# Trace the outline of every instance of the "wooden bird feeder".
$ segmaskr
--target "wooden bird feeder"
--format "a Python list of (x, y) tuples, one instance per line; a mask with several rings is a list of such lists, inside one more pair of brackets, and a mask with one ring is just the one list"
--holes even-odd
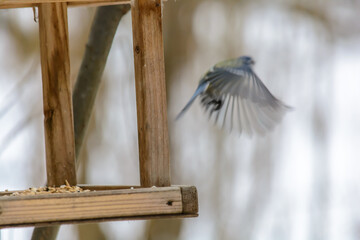
[(190, 186), (171, 186), (170, 178), (169, 149), (166, 104), (162, 23), (162, 11), (161, 0), (6, 0), (0, 0), (0, 8), (39, 7), (39, 29), (43, 92), (43, 98), (47, 178), (48, 186), (59, 186), (64, 184), (66, 179), (72, 186), (77, 186), (76, 178), (72, 98), (70, 80), (70, 73), (67, 15), (67, 6), (97, 6), (115, 4), (131, 4), (133, 34), (138, 132), (140, 171), (140, 186), (95, 186), (77, 185), (93, 191), (75, 193), (66, 193), (24, 196), (9, 196), (12, 192), (0, 192), (0, 228), (27, 226), (43, 226), (47, 225), (137, 219), (180, 217), (195, 217), (198, 213), (198, 203), (196, 187)]

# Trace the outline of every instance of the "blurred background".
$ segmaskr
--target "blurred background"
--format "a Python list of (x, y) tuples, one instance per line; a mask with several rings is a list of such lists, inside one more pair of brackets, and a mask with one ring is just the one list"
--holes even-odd
[[(320, 239), (360, 239), (360, 176), (359, 172), (360, 116), (360, 1), (352, 0), (335, 1), (325, 0), (256, 1), (234, 0), (168, 0), (164, 5), (164, 34), (169, 128), (171, 151), (172, 184), (195, 185), (198, 189), (200, 209), (198, 218), (181, 220), (129, 221), (82, 225), (65, 225), (60, 228), (58, 239), (203, 239), (271, 239), (275, 240)], [(38, 24), (34, 22), (32, 9), (0, 10), (0, 190), (14, 190), (43, 185), (46, 178), (38, 31)], [(78, 172), (79, 182), (93, 184), (139, 185), (137, 132), (131, 25), (131, 17), (129, 12), (121, 21), (110, 53), (81, 157), (81, 164)], [(296, 109), (287, 114), (280, 125), (264, 137), (247, 137), (222, 131), (209, 123), (197, 101), (182, 119), (175, 122), (175, 117), (191, 96), (202, 74), (217, 61), (248, 54), (256, 60), (255, 70), (273, 94)], [(84, 52), (95, 8), (69, 8), (69, 24), (71, 60), (71, 80), (75, 81)], [(30, 239), (33, 228), (1, 229), (1, 240)]]

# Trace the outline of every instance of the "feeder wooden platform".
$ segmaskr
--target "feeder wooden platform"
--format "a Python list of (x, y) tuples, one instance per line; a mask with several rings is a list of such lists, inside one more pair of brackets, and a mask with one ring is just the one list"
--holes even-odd
[(197, 216), (198, 209), (196, 188), (192, 187), (182, 186), (142, 188), (138, 187), (134, 187), (130, 189), (121, 189), (125, 186), (87, 186), (82, 188), (92, 190), (97, 189), (96, 191), (75, 193), (62, 193), (41, 195), (21, 196), (4, 196), (12, 193), (10, 192), (0, 192), (0, 228), (8, 227), (41, 226), (55, 224), (67, 224), (106, 221), (147, 219), (168, 217), (193, 217)]
[(190, 186), (171, 186), (168, 130), (167, 123), (166, 96), (162, 25), (162, 0), (4, 0), (0, 0), (0, 9), (28, 7), (39, 7), (39, 29), (42, 78), (47, 180), (48, 186), (60, 186), (67, 180), (71, 186), (77, 186), (75, 164), (74, 131), (70, 71), (67, 13), (67, 6), (83, 6), (121, 4), (131, 4), (136, 95), (138, 127), (140, 186), (133, 187), (127, 186), (81, 186), (92, 191), (86, 192), (23, 196), (8, 196), (11, 192), (0, 192), (0, 228), (27, 226), (39, 226), (76, 223), (120, 220), (180, 217), (196, 217), (198, 213), (198, 203), (196, 187)]

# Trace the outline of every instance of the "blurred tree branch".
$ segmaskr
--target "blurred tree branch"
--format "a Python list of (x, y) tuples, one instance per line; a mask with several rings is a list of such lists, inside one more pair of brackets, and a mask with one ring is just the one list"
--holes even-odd
[[(73, 92), (73, 108), (74, 120), (75, 140), (76, 158), (78, 158), (85, 134), (93, 108), (95, 100), (97, 94), (108, 55), (119, 23), (121, 19), (130, 9), (130, 5), (118, 5), (116, 6), (109, 6), (99, 7), (96, 12), (91, 29), (90, 34), (83, 59), (75, 85)], [(44, 239), (48, 240), (55, 239), (60, 226), (40, 227), (36, 227), (33, 232), (32, 240), (40, 240)]]
[(94, 20), (84, 56), (73, 92), (73, 105), (74, 119), (75, 141), (76, 155), (78, 158), (83, 141), (94, 104), (95, 100), (101, 80), (101, 78), (112, 43), (117, 27), (121, 19), (130, 9), (130, 5), (119, 5), (117, 6), (108, 6), (98, 8)]

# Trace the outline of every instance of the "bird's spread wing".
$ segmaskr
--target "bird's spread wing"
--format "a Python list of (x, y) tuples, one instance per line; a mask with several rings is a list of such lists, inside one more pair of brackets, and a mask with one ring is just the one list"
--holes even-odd
[(186, 105), (177, 116), (176, 119), (177, 120), (182, 117), (185, 112), (187, 111), (194, 101), (198, 95), (199, 95), (204, 92), (208, 85), (208, 83), (204, 83), (200, 84), (191, 98)]
[(201, 102), (206, 111), (210, 112), (210, 118), (221, 127), (230, 130), (236, 130), (241, 133), (244, 132), (251, 136), (254, 133), (265, 134), (266, 131), (273, 129), (276, 124), (281, 120), (286, 111), (290, 108), (274, 97), (262, 82), (255, 74), (250, 67), (246, 67), (228, 68), (224, 67), (220, 68), (215, 67), (204, 76), (204, 80), (209, 82), (209, 86), (205, 92), (201, 95)]

